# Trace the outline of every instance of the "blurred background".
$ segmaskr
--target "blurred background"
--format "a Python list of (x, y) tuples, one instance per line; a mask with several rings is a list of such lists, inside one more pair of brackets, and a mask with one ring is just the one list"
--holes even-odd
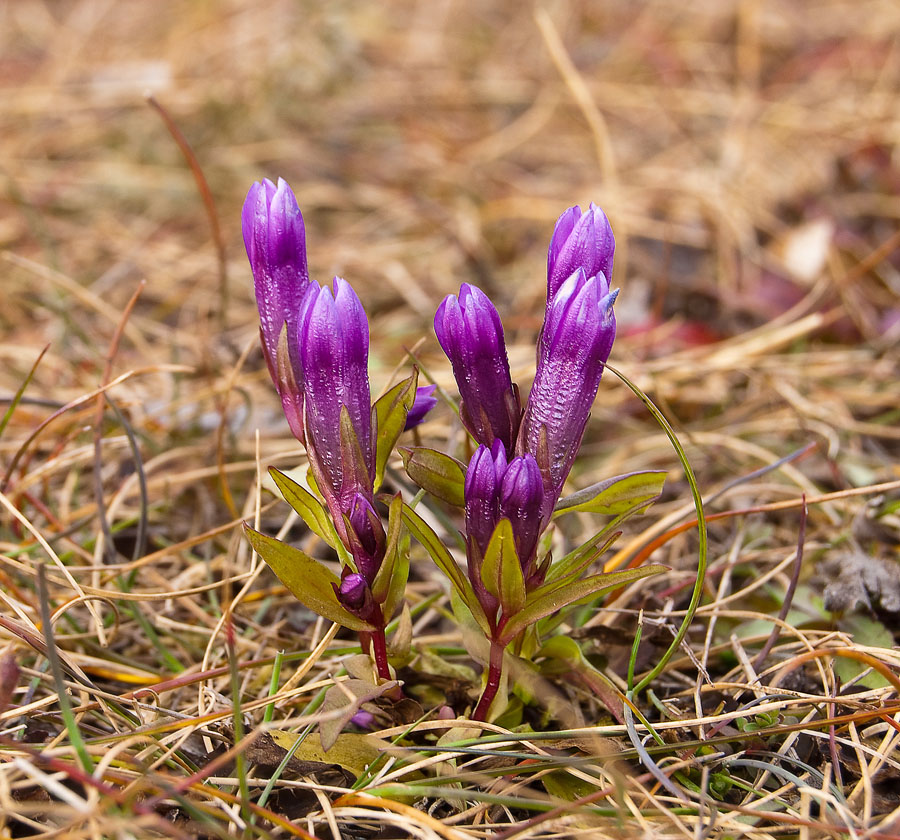
[[(514, 375), (527, 391), (543, 309), (546, 251), (556, 217), (569, 205), (594, 201), (607, 211), (616, 234), (619, 338), (610, 360), (643, 387), (684, 435), (704, 489), (711, 491), (813, 443), (816, 451), (748, 493), (745, 501), (769, 501), (897, 479), (898, 230), (900, 171), (900, 6), (892, 0), (571, 2), (523, 3), (508, 0), (329, 2), (222, 0), (7, 0), (0, 8), (0, 240), (3, 287), (0, 393), (8, 404), (46, 344), (46, 352), (0, 446), (19, 498), (38, 526), (61, 532), (77, 524), (98, 529), (91, 469), (123, 523), (138, 509), (135, 450), (144, 458), (153, 547), (216, 527), (238, 515), (252, 499), (257, 441), (264, 464), (297, 458), (259, 352), (251, 279), (239, 232), (240, 204), (254, 179), (285, 177), (293, 186), (306, 219), (310, 273), (323, 284), (337, 273), (353, 283), (372, 318), (372, 390), (386, 387), (411, 348), (429, 375), (448, 388), (452, 379), (429, 326), (439, 300), (468, 281), (490, 293), (505, 321)], [(608, 374), (601, 389), (576, 484), (645, 466), (672, 469), (669, 501), (685, 503), (686, 487), (668, 441), (632, 394)], [(101, 466), (94, 465), (93, 399), (65, 412), (20, 453), (26, 438), (51, 411), (126, 373), (110, 393), (121, 415), (104, 417)], [(162, 105), (195, 152), (219, 216), (223, 263), (196, 180), (148, 93)], [(423, 435), (458, 436), (445, 407)], [(108, 362), (128, 301), (146, 283)], [(833, 511), (822, 521), (832, 527), (850, 519)]]

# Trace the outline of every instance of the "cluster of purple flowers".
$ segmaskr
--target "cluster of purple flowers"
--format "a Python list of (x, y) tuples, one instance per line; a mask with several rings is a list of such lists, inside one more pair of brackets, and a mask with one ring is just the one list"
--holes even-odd
[[(491, 641), (491, 677), (475, 716), (483, 718), (497, 690), (503, 650), (511, 637), (503, 630), (534, 592), (538, 598), (548, 573), (550, 555), (541, 556), (540, 545), (578, 450), (616, 330), (610, 281), (615, 242), (606, 215), (593, 204), (585, 211), (573, 206), (558, 219), (548, 253), (546, 314), (538, 341), (536, 375), (524, 408), (517, 386), (512, 382), (500, 316), (484, 292), (468, 283), (440, 304), (433, 322), (438, 341), (451, 362), (461, 399), (460, 416), (477, 447), (453, 496), (464, 501), (470, 605)], [(378, 406), (372, 407), (367, 369), (369, 332), (365, 311), (350, 284), (339, 278), (324, 288), (308, 278), (303, 217), (287, 183), (254, 183), (243, 206), (243, 235), (255, 281), (263, 351), (292, 432), (303, 444), (308, 456), (310, 482), (333, 522), (333, 545), (344, 548), (342, 577), (329, 579), (340, 608), (360, 620), (372, 639), (381, 677), (389, 674), (384, 644), (386, 585), (380, 574), (390, 542), (375, 503), (376, 482), (387, 455), (379, 453)], [(435, 403), (432, 386), (419, 389), (396, 426), (396, 434), (420, 422)], [(501, 562), (495, 549), (497, 534), (511, 534)], [(510, 567), (509, 543), (516, 554)]]
[(546, 529), (578, 450), (616, 330), (613, 306), (617, 291), (610, 291), (609, 278), (613, 265), (614, 237), (604, 212), (592, 204), (584, 213), (575, 205), (559, 218), (548, 252), (547, 310), (538, 343), (536, 375), (523, 413), (518, 388), (512, 383), (500, 317), (488, 297), (478, 288), (464, 283), (458, 296), (448, 295), (437, 311), (434, 328), (442, 348), (450, 360), (461, 397), (460, 415), (464, 424), (479, 446), (468, 465), (464, 488), (469, 578), (489, 621), (498, 619), (498, 599), (485, 589), (479, 568), (494, 530), (503, 518), (510, 521), (527, 593), (543, 583), (550, 558), (537, 558), (539, 536)]
[[(254, 277), (263, 352), (292, 433), (306, 448), (311, 476), (326, 505), (339, 538), (353, 558), (355, 570), (345, 564), (336, 594), (343, 607), (373, 625), (383, 626), (383, 616), (371, 590), (385, 554), (386, 536), (381, 517), (375, 509), (375, 433), (367, 368), (370, 331), (365, 312), (352, 286), (336, 276), (331, 287), (321, 287), (308, 276), (304, 223), (295, 196), (283, 178), (277, 185), (268, 180), (252, 185), (243, 207), (242, 224), (244, 241)], [(421, 421), (437, 400), (432, 396), (433, 386), (421, 388), (407, 419), (407, 428)]]

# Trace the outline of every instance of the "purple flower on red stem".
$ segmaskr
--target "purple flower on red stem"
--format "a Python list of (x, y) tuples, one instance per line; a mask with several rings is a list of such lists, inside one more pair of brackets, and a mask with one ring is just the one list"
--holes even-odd
[[(283, 179), (279, 179), (277, 186), (268, 180), (252, 184), (242, 209), (242, 227), (244, 242), (254, 278), (255, 294), (259, 311), (261, 343), (268, 368), (278, 391), (293, 434), (302, 441), (302, 415), (303, 379), (297, 340), (298, 317), (305, 299), (315, 285), (309, 278), (307, 266), (304, 223), (293, 192)], [(282, 339), (286, 343), (280, 353)]]
[(348, 514), (355, 495), (360, 492), (371, 499), (374, 476), (374, 448), (372, 438), (370, 393), (367, 369), (369, 332), (365, 312), (352, 287), (344, 280), (335, 277), (332, 289), (322, 287), (310, 293), (304, 305), (299, 328), (300, 358), (304, 376), (305, 406), (304, 419), (305, 441), (314, 478), (327, 503), (340, 533), (343, 529), (342, 516)]
[(511, 522), (516, 550), (527, 585), (538, 585), (536, 561), (538, 541), (543, 525), (541, 517), (544, 492), (541, 473), (532, 454), (515, 457), (508, 461), (501, 440), (496, 440), (492, 448), (479, 446), (469, 463), (464, 485), (468, 570), (469, 577), (478, 598), (488, 615), (494, 614), (498, 605), (494, 596), (487, 592), (481, 578), (481, 565), (496, 527), (504, 517)]
[(584, 213), (578, 205), (574, 206), (565, 211), (558, 219), (548, 251), (548, 304), (552, 301), (561, 286), (578, 268), (583, 269), (588, 278), (601, 274), (609, 281), (612, 274), (615, 244), (614, 236), (606, 214), (592, 202)]
[(461, 398), (460, 414), (464, 424), (478, 443), (491, 446), (496, 439), (501, 440), (507, 453), (511, 452), (521, 416), (518, 394), (511, 381), (503, 330), (498, 313), (488, 297), (474, 285), (462, 284), (459, 295), (448, 295), (436, 311), (434, 327), (439, 343), (451, 362)]
[(369, 585), (362, 575), (345, 566), (342, 571), (340, 583), (332, 585), (338, 600), (347, 610), (366, 621), (381, 621), (381, 613), (378, 606), (375, 602)]
[(423, 422), (426, 416), (437, 404), (438, 400), (433, 395), (437, 385), (418, 386), (413, 404), (408, 413), (404, 429), (407, 431), (417, 426)]
[(544, 480), (543, 518), (546, 525), (573, 463), (615, 336), (616, 324), (612, 306), (619, 291), (611, 292), (606, 278), (601, 274), (587, 278), (583, 269), (578, 269), (561, 286), (548, 306), (539, 344), (537, 369), (519, 435), (518, 450), (534, 454)]

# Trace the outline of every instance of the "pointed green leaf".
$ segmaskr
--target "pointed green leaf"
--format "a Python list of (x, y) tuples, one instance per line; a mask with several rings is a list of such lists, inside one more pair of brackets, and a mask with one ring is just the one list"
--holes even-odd
[(418, 371), (414, 368), (413, 373), (406, 379), (397, 384), (376, 401), (373, 407), (376, 433), (375, 481), (374, 485), (376, 490), (382, 485), (388, 459), (404, 429), (408, 413), (415, 400)]
[[(552, 565), (547, 575), (545, 586), (558, 584), (582, 573), (604, 554), (620, 535), (621, 531), (608, 534), (609, 528), (605, 528), (579, 548), (567, 555), (558, 562)], [(611, 525), (618, 524), (618, 518)]]
[(343, 486), (348, 486), (368, 487), (371, 481), (368, 466), (355, 428), (346, 405), (342, 405), (340, 412), (340, 443), (342, 466)]
[(371, 632), (376, 628), (346, 610), (338, 601), (333, 586), (339, 584), (339, 577), (297, 548), (257, 532), (245, 524), (244, 531), (254, 550), (260, 555), (290, 592), (306, 607), (327, 619), (353, 630)]
[(390, 503), (385, 557), (373, 583), (372, 591), (376, 602), (383, 604), (383, 612), (386, 622), (391, 619), (404, 596), (409, 573), (409, 535), (403, 530), (402, 511), (402, 499), (399, 492)]
[(512, 525), (508, 519), (502, 519), (495, 528), (488, 545), (481, 567), (481, 577), (487, 591), (499, 600), (504, 615), (512, 615), (521, 610), (525, 603), (525, 585), (520, 562), (515, 546)]
[(592, 597), (648, 576), (666, 571), (667, 567), (660, 565), (650, 565), (608, 574), (595, 575), (557, 587), (536, 598), (529, 598), (524, 608), (503, 627), (501, 641), (507, 643), (512, 640), (527, 627), (538, 620), (582, 599)]
[(342, 554), (346, 552), (338, 537), (337, 533), (329, 516), (321, 502), (301, 485), (290, 477), (274, 467), (270, 467), (268, 471), (284, 499), (303, 520), (310, 529), (333, 549)]
[(666, 476), (666, 471), (641, 471), (613, 477), (597, 483), (562, 499), (557, 504), (554, 511), (555, 516), (577, 511), (616, 515), (635, 511), (650, 504), (660, 497)]
[(410, 531), (425, 548), (434, 561), (449, 579), (453, 587), (460, 595), (478, 623), (486, 633), (489, 633), (487, 620), (471, 585), (435, 532), (414, 510), (404, 503), (402, 511), (403, 519)]
[(438, 498), (450, 504), (460, 507), (464, 506), (464, 487), (466, 466), (451, 456), (426, 447), (402, 448), (401, 453), (407, 473), (416, 484)]

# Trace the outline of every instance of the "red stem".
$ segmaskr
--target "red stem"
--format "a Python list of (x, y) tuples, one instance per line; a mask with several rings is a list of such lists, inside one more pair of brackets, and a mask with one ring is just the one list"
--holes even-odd
[(485, 721), (490, 708), (499, 688), (502, 670), (504, 645), (492, 639), (490, 649), (488, 678), (484, 691), (473, 714), (472, 720)]
[(380, 679), (388, 680), (392, 680), (387, 654), (385, 632), (384, 628), (379, 628), (370, 634), (372, 645), (372, 652), (375, 660), (377, 673)]

